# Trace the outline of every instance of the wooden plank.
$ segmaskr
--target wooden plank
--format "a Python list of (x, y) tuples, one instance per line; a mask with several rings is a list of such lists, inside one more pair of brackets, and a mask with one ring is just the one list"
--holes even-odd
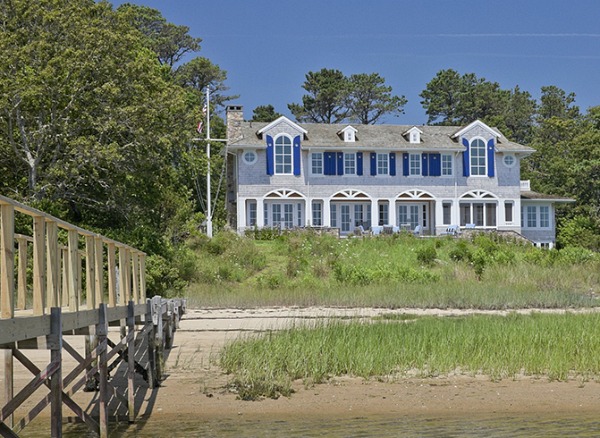
[[(45, 257), (45, 218), (36, 215), (33, 219), (33, 305), (34, 315), (40, 315), (44, 314), (45, 302), (45, 278), (46, 274)], [(52, 307), (59, 306), (58, 297), (53, 290), (52, 294), (48, 296), (49, 300), (47, 304)]]
[(6, 425), (2, 422), (0, 422), (0, 435), (1, 435), (6, 438), (19, 438), (17, 434), (14, 432)]
[(1, 229), (0, 244), (0, 318), (13, 318), (14, 314), (14, 207), (3, 203), (0, 207), (0, 225)]
[(78, 234), (76, 230), (68, 230), (68, 250), (69, 254), (68, 261), (68, 282), (69, 292), (68, 290), (69, 298), (69, 311), (78, 311), (80, 304), (77, 299), (77, 291), (78, 277), (80, 274), (80, 264), (78, 267)]
[(55, 287), (60, 288), (60, 292), (59, 293), (62, 298), (63, 307), (69, 307), (69, 288), (68, 283), (69, 279), (68, 272), (68, 249), (67, 247), (59, 249), (62, 265), (62, 270), (59, 265), (59, 270), (60, 274)]
[(140, 268), (139, 266), (140, 272), (140, 301), (138, 302), (145, 302), (146, 298), (146, 270), (145, 266), (146, 254), (142, 253), (140, 255)]
[(50, 377), (60, 368), (61, 363), (51, 362), (44, 370), (33, 378), (11, 401), (11, 402), (5, 405), (0, 412), (0, 421), (2, 421), (10, 415), (34, 392), (42, 385), (44, 384), (44, 381)]
[(50, 352), (51, 362), (59, 364), (58, 368), (54, 374), (50, 377), (51, 405), (51, 437), (62, 437), (62, 405), (63, 401), (62, 396), (63, 392), (62, 369), (62, 328), (61, 307), (51, 307), (51, 335), (57, 338), (57, 345), (53, 345)]
[(105, 302), (104, 295), (104, 278), (103, 274), (104, 251), (103, 242), (101, 237), (94, 237), (95, 245), (95, 270), (96, 274), (95, 279), (95, 292), (96, 302), (98, 305)]
[(55, 297), (58, 297), (60, 293), (59, 290), (61, 278), (60, 277), (60, 250), (58, 246), (58, 228), (56, 222), (52, 221), (47, 221), (45, 228), (46, 228), (46, 292), (47, 294), (46, 303), (51, 306)]
[(132, 253), (132, 285), (133, 301), (137, 303), (140, 302), (139, 274), (139, 258), (137, 253)]
[(108, 303), (110, 307), (116, 307), (114, 306), (125, 304), (117, 295), (116, 272), (116, 255), (115, 244), (109, 243), (107, 246), (107, 266), (108, 288)]
[[(102, 438), (108, 438), (108, 389), (107, 385), (108, 379), (108, 364), (106, 348), (101, 352), (98, 360), (99, 380), (99, 400), (98, 398), (99, 412), (100, 436)], [(99, 345), (106, 346), (107, 342), (108, 328), (108, 323), (106, 313), (107, 304), (101, 303), (99, 309), (100, 321), (96, 327)]]
[(95, 244), (93, 236), (85, 236), (86, 252), (86, 257), (85, 261), (86, 271), (86, 301), (88, 309), (94, 309), (98, 306), (96, 305), (95, 284), (95, 272), (96, 267), (95, 262)]
[(135, 391), (134, 387), (135, 369), (135, 360), (134, 356), (135, 352), (135, 325), (134, 302), (129, 300), (128, 307), (128, 313), (126, 322), (128, 330), (128, 342), (127, 359), (128, 369), (127, 373), (128, 387), (128, 417), (130, 423), (134, 423), (136, 414), (135, 411)]
[[(13, 359), (13, 349), (5, 349), (4, 352), (4, 384), (5, 388), (4, 395), (5, 404), (7, 404), (13, 399), (14, 395), (14, 386)], [(7, 425), (12, 428), (13, 426), (13, 416), (11, 415), (5, 420), (4, 420)]]
[(26, 308), (27, 287), (27, 262), (28, 258), (27, 249), (27, 240), (23, 237), (17, 237), (18, 249), (17, 288), (17, 300), (16, 309), (23, 310)]

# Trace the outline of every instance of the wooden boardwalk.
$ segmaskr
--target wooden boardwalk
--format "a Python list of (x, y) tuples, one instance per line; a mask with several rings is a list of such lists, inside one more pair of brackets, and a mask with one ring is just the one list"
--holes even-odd
[[(146, 387), (155, 388), (163, 377), (164, 351), (170, 347), (180, 317), (185, 311), (185, 299), (146, 298), (145, 254), (137, 249), (73, 225), (0, 195), (0, 347), (3, 357), (2, 389), (4, 400), (0, 405), (0, 436), (15, 437), (46, 408), (50, 407), (50, 437), (62, 437), (63, 405), (67, 406), (77, 418), (102, 437), (107, 437), (109, 432), (110, 401), (115, 400), (126, 408), (129, 423), (136, 420), (135, 408), (136, 374), (142, 374)], [(73, 395), (81, 389), (99, 392), (93, 407), (83, 408), (74, 401)], [(20, 388), (15, 388), (14, 359), (34, 375), (32, 379)], [(39, 367), (25, 353), (33, 350), (46, 350), (47, 365)], [(126, 379), (121, 385), (110, 377), (110, 371), (119, 366), (125, 368)], [(71, 339), (73, 335), (85, 337), (84, 351), (79, 352), (65, 336)], [(71, 369), (65, 369), (63, 353), (67, 353), (77, 364)], [(110, 340), (109, 326), (120, 327), (118, 341)], [(25, 414), (16, 419), (15, 413), (27, 400), (30, 407)], [(15, 222), (20, 228), (31, 230), (30, 235), (15, 233)], [(44, 386), (48, 389), (40, 401), (32, 400)]]

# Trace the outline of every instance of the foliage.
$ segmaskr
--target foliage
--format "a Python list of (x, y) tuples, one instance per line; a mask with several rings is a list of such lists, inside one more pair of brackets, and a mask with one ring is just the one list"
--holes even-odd
[(417, 260), (421, 263), (427, 266), (433, 265), (437, 256), (437, 252), (434, 246), (423, 246), (425, 247), (418, 248), (416, 252)]
[(281, 114), (276, 112), (273, 105), (265, 105), (257, 106), (253, 111), (253, 116), (251, 121), (258, 122), (271, 122), (281, 117)]
[(292, 103), (287, 106), (299, 122), (330, 123), (339, 123), (345, 120), (354, 121), (363, 124), (374, 124), (385, 114), (399, 115), (403, 113), (403, 108), (407, 101), (405, 97), (392, 95), (392, 88), (385, 85), (385, 79), (377, 73), (367, 74), (354, 74), (347, 78), (340, 70), (324, 69), (318, 72), (310, 72), (306, 74), (306, 80), (302, 87), (309, 93), (303, 96), (301, 104)]

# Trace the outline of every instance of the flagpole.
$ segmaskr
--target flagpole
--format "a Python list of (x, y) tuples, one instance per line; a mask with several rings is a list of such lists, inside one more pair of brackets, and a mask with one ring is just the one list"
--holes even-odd
[(213, 237), (212, 217), (211, 196), (211, 180), (210, 145), (210, 87), (211, 86), (207, 85), (206, 90), (206, 145), (207, 167), (207, 198), (206, 229), (206, 233), (209, 238)]

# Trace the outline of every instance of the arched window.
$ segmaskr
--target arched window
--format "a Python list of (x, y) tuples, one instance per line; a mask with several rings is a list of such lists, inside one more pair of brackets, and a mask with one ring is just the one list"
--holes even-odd
[(274, 155), (275, 159), (275, 174), (292, 174), (292, 142), (290, 138), (284, 135), (283, 135), (275, 139), (275, 151)]
[(471, 142), (470, 149), (470, 176), (486, 176), (486, 147), (485, 143), (482, 139), (476, 138)]

